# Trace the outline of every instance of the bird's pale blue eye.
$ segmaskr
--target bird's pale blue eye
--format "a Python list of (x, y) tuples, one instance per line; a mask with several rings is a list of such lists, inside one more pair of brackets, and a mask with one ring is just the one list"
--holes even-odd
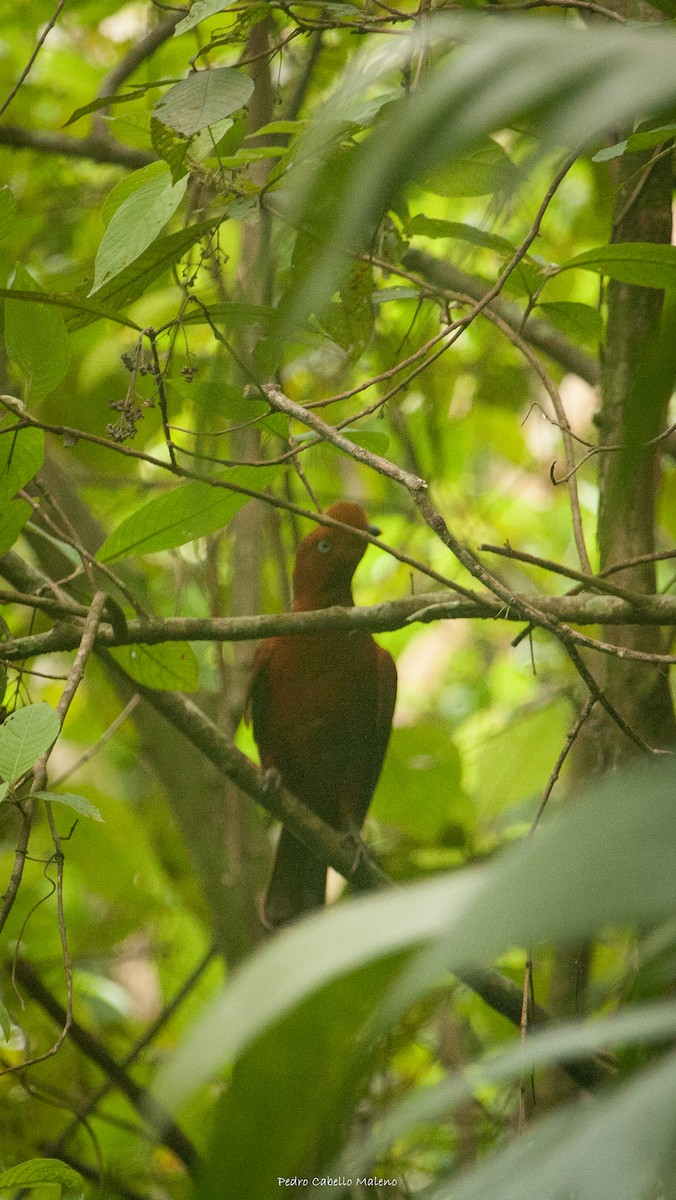
[(317, 548), (320, 553), (325, 554), (332, 550), (332, 542), (326, 538), (322, 538), (317, 544)]

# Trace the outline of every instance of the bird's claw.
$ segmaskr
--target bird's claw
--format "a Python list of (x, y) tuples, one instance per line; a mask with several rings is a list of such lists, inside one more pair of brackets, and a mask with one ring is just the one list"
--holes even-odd
[(354, 849), (354, 857), (350, 869), (350, 875), (354, 874), (359, 866), (368, 859), (368, 850), (366, 845), (361, 836), (360, 830), (356, 825), (350, 824), (348, 828), (344, 833), (341, 840), (349, 848)]
[(280, 772), (274, 767), (270, 767), (264, 771), (262, 787), (263, 791), (266, 795), (279, 792), (282, 786), (282, 778)]

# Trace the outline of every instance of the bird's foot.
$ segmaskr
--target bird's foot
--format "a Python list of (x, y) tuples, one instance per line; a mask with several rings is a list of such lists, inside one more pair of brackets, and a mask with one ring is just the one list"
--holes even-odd
[(274, 767), (270, 767), (265, 770), (263, 777), (263, 792), (267, 795), (279, 792), (282, 786), (282, 778), (280, 772)]
[(354, 874), (360, 864), (368, 859), (368, 849), (361, 836), (360, 828), (356, 824), (350, 823), (341, 840), (348, 848), (354, 850), (354, 856), (350, 870), (350, 875)]

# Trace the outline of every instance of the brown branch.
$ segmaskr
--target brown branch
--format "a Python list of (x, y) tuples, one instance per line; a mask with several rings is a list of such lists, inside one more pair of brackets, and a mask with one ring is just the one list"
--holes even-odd
[(74, 158), (84, 158), (100, 163), (115, 165), (130, 170), (135, 170), (158, 160), (157, 156), (122, 144), (110, 139), (103, 140), (93, 136), (80, 139), (48, 131), (40, 131), (12, 125), (0, 125), (0, 145), (12, 146), (18, 149), (27, 149)]
[[(642, 597), (642, 605), (637, 607), (618, 597), (586, 595), (552, 596), (534, 593), (511, 593), (508, 603), (493, 595), (468, 592), (464, 598), (438, 590), (370, 606), (350, 608), (331, 607), (311, 612), (290, 612), (239, 617), (205, 618), (173, 617), (129, 621), (124, 632), (102, 623), (96, 635), (96, 647), (107, 648), (126, 645), (157, 645), (175, 641), (220, 642), (237, 642), (284, 635), (298, 635), (328, 631), (341, 632), (356, 630), (374, 633), (395, 631), (415, 622), (430, 623), (437, 620), (482, 619), (518, 622), (526, 620), (525, 612), (535, 611), (534, 623), (547, 627), (547, 618), (579, 625), (676, 625), (676, 596), (660, 595)], [(47, 653), (68, 651), (76, 648), (81, 637), (81, 626), (59, 623), (51, 631), (12, 639), (0, 645), (0, 659), (9, 663)], [(589, 639), (571, 629), (570, 637), (601, 651), (615, 652), (621, 657), (631, 651)], [(650, 661), (660, 661), (659, 656), (650, 656)], [(0, 557), (0, 573), (5, 569)], [(666, 661), (674, 661), (668, 656), (660, 656)]]

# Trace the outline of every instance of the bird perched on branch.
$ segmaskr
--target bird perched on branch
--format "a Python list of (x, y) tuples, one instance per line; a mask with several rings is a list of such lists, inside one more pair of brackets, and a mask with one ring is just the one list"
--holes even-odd
[[(261, 643), (254, 662), (250, 692), (254, 734), (264, 768), (276, 771), (285, 786), (333, 828), (357, 838), (378, 780), (389, 739), (396, 696), (397, 676), (393, 658), (365, 632), (326, 632), (274, 637)], [(336, 605), (353, 606), (352, 578), (368, 544), (346, 529), (318, 524), (298, 545), (293, 575), (294, 611), (308, 611)], [(283, 827), (264, 904), (264, 917), (270, 926), (282, 925), (325, 903), (326, 868), (290, 831)], [(328, 509), (328, 515), (346, 526), (378, 534), (359, 505), (341, 501)]]

